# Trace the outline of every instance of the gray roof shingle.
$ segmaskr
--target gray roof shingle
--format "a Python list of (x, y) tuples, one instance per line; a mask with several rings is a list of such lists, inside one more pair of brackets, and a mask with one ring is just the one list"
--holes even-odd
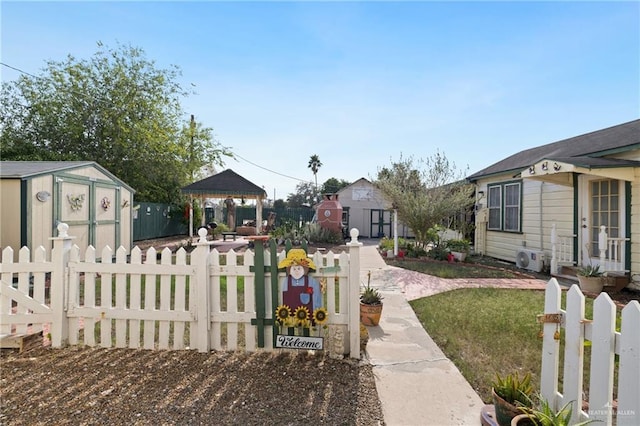
[(89, 161), (2, 161), (0, 164), (0, 177), (5, 178), (27, 178), (45, 174), (88, 166), (95, 164), (95, 162)]
[[(584, 165), (599, 165), (589, 160), (617, 152), (622, 152), (640, 148), (640, 119), (628, 122), (582, 135), (521, 151), (471, 175), (467, 179), (472, 182), (486, 176), (513, 171), (519, 171), (544, 159), (574, 163), (579, 157)], [(637, 162), (609, 162), (603, 163), (599, 166), (609, 167), (625, 165), (636, 165)]]
[(191, 194), (198, 194), (214, 196), (217, 195), (235, 195), (239, 196), (243, 195), (262, 196), (266, 196), (265, 190), (249, 181), (236, 173), (231, 168), (224, 171), (183, 187), (181, 190), (182, 193)]

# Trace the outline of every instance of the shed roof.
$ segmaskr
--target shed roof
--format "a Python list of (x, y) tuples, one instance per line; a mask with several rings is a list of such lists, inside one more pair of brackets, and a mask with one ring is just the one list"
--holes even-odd
[[(640, 119), (570, 138), (522, 151), (506, 158), (469, 176), (468, 180), (472, 182), (486, 176), (513, 171), (520, 171), (544, 159), (571, 162), (570, 159), (577, 159), (581, 157), (581, 162), (585, 162), (585, 157), (592, 158), (598, 158), (620, 152), (640, 149)], [(620, 166), (629, 166), (629, 162), (620, 162)]]
[(195, 194), (207, 196), (213, 198), (217, 198), (230, 196), (235, 198), (243, 196), (250, 198), (257, 198), (266, 197), (266, 193), (264, 189), (254, 184), (245, 178), (239, 175), (230, 169), (224, 171), (188, 185), (182, 188), (181, 192), (187, 194)]
[(2, 161), (0, 164), (0, 177), (5, 178), (26, 178), (33, 177), (45, 174), (73, 169), (81, 167), (91, 166), (96, 163), (89, 161)]
[(106, 169), (93, 161), (0, 161), (0, 178), (5, 179), (28, 179), (53, 173), (66, 172), (85, 167), (93, 167), (97, 169), (102, 173), (108, 176), (113, 180), (118, 182), (129, 190), (133, 192), (136, 191)]

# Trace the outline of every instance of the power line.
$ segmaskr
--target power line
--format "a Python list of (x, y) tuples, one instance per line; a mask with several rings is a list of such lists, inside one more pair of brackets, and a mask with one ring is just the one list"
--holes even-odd
[(305, 180), (290, 176), (283, 174), (278, 172), (259, 165), (251, 161), (246, 159), (239, 155), (234, 153), (234, 157), (240, 158), (242, 160), (252, 165), (274, 174), (280, 175), (280, 176), (299, 181), (299, 182), (312, 183), (312, 181)]
[[(274, 174), (301, 182), (310, 183), (314, 183), (311, 181), (297, 178), (292, 176), (286, 175), (259, 165), (249, 160), (248, 160), (237, 154), (234, 154), (234, 156), (254, 166)], [(0, 65), (4, 66), (11, 69), (28, 76), (35, 78), (40, 78), (35, 75), (13, 66), (3, 62), (0, 62)], [(72, 93), (79, 94), (73, 90)], [(84, 94), (81, 95), (85, 96)]]
[(38, 78), (38, 76), (32, 74), (16, 67), (10, 65), (3, 62), (0, 62), (0, 65), (4, 66), (11, 69), (19, 72), (26, 75), (36, 78)]

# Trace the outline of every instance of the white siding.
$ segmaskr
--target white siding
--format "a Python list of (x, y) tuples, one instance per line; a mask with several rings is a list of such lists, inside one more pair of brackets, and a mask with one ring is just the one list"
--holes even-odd
[(640, 287), (640, 282), (636, 283), (635, 281), (640, 281), (640, 179), (636, 179), (631, 186), (631, 240), (631, 263), (630, 267), (631, 273), (631, 279), (636, 288)]
[[(517, 249), (524, 246), (533, 250), (541, 250), (545, 252), (545, 257), (549, 260), (551, 253), (550, 237), (552, 224), (556, 223), (559, 234), (573, 233), (573, 214), (574, 196), (573, 188), (554, 184), (531, 180), (522, 179), (522, 201), (521, 205), (522, 223), (522, 233), (495, 231), (487, 231), (486, 244), (483, 251), (485, 255), (504, 260), (514, 262)], [(511, 175), (505, 176), (501, 179), (497, 178), (485, 180), (478, 182), (478, 191), (484, 191), (485, 196), (476, 200), (486, 208), (487, 185), (491, 183), (505, 182), (514, 180)]]

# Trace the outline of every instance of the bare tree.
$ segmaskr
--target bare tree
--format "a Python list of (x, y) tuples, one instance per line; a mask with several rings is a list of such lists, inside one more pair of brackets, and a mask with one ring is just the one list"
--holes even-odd
[(464, 171), (459, 171), (454, 164), (447, 159), (445, 155), (438, 152), (430, 158), (415, 160), (411, 157), (405, 159), (401, 157), (398, 162), (392, 162), (392, 166), (379, 169), (376, 184), (387, 197), (397, 210), (399, 219), (410, 227), (419, 243), (425, 244), (429, 242), (429, 230), (435, 226), (440, 225), (469, 208), (473, 202), (471, 195), (474, 187), (464, 180)]

